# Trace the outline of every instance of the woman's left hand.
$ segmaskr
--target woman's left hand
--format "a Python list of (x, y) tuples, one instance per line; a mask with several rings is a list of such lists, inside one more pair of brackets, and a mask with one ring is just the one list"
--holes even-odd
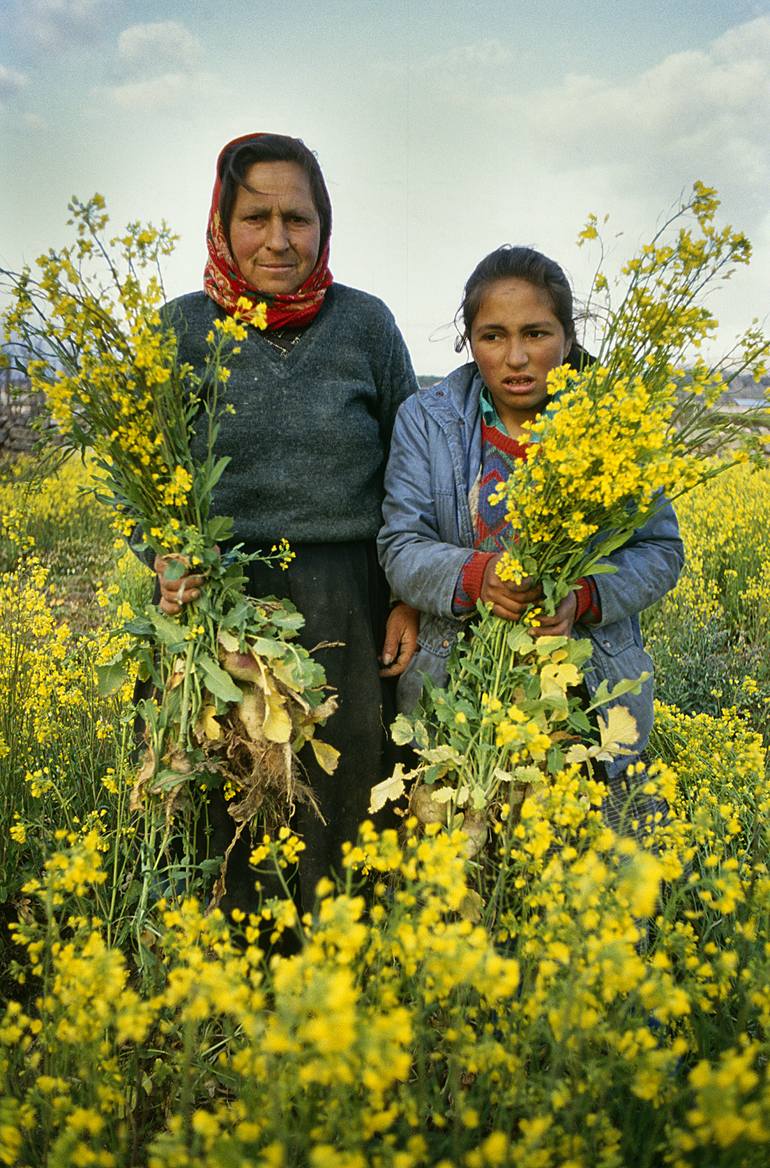
[(384, 642), (382, 651), (380, 677), (396, 677), (403, 673), (416, 651), (419, 622), (419, 611), (400, 601), (391, 609), (387, 622)]
[(538, 625), (527, 630), (534, 636), (570, 636), (575, 622), (577, 607), (577, 599), (575, 591), (571, 591), (559, 604), (553, 616), (538, 616)]

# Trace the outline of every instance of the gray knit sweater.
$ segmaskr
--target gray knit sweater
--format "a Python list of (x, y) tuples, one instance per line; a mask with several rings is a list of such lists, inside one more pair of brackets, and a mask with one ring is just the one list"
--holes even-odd
[[(414, 372), (402, 337), (388, 308), (378, 298), (336, 283), (329, 288), (319, 314), (284, 358), (252, 327), (238, 354), (226, 359), (231, 372), (224, 397), (236, 410), (222, 417), (216, 452), (231, 459), (215, 491), (215, 513), (233, 516), (235, 540), (264, 546), (285, 535), (291, 542), (330, 542), (374, 539), (382, 522), (383, 471), (398, 405), (417, 387)], [(178, 332), (179, 359), (201, 372), (207, 350), (206, 339), (215, 318), (226, 315), (205, 293), (199, 291), (171, 301), (164, 314)]]

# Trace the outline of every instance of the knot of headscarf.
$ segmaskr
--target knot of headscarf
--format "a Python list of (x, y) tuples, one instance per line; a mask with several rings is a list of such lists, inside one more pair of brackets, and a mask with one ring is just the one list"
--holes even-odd
[[(264, 293), (248, 284), (241, 273), (231, 253), (219, 210), (221, 183), (220, 172), (224, 153), (234, 145), (260, 137), (260, 132), (238, 137), (225, 145), (219, 155), (207, 228), (208, 259), (204, 271), (204, 292), (229, 314), (233, 314), (238, 306), (239, 317), (250, 323), (260, 323), (266, 314), (267, 330), (289, 327), (297, 328), (307, 326), (315, 317), (322, 306), (326, 291), (334, 279), (328, 267), (329, 240), (324, 241), (312, 272), (295, 293)], [(254, 306), (251, 317), (248, 309), (243, 308), (244, 298)], [(267, 307), (264, 315), (261, 308), (263, 304)]]

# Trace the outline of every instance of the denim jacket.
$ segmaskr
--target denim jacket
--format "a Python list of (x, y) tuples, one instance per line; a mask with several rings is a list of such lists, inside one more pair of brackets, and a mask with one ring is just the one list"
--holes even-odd
[[(380, 559), (394, 594), (422, 612), (418, 650), (398, 683), (398, 703), (401, 710), (413, 709), (422, 688), (422, 674), (428, 674), (439, 686), (447, 683), (447, 658), (463, 621), (453, 614), (452, 605), (458, 578), (474, 547), (474, 527), (467, 498), (481, 463), (480, 377), (474, 362), (455, 370), (441, 382), (408, 398), (398, 410), (385, 479), (384, 523), (378, 538)], [(595, 625), (576, 623), (573, 636), (590, 639), (593, 652), (585, 667), (585, 683), (591, 696), (604, 679), (611, 689), (618, 681), (652, 671), (652, 660), (643, 648), (638, 614), (675, 586), (685, 558), (673, 507), (665, 501), (651, 520), (607, 558), (618, 570), (594, 577), (601, 604), (601, 620)], [(651, 677), (637, 694), (626, 694), (619, 700), (637, 721), (638, 737), (634, 750), (641, 753), (648, 739), (653, 719), (653, 685)], [(608, 777), (615, 777), (633, 758), (624, 755), (606, 766)]]

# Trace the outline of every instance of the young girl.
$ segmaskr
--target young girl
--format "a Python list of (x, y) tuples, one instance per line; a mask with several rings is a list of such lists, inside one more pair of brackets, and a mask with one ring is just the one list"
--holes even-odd
[[(446, 662), (454, 639), (479, 599), (490, 604), (497, 616), (514, 621), (542, 594), (538, 581), (529, 579), (517, 586), (501, 581), (495, 571), (506, 532), (502, 506), (491, 507), (488, 498), (527, 450), (521, 441), (524, 423), (535, 418), (548, 401), (547, 374), (565, 361), (577, 367), (588, 357), (576, 343), (571, 288), (558, 264), (530, 248), (503, 246), (482, 260), (468, 280), (460, 310), (463, 326), (459, 347), (469, 343), (473, 359), (437, 384), (414, 395), (399, 408), (385, 481), (384, 525), (379, 536), (379, 555), (393, 592), (421, 611), (419, 648), (399, 682), (398, 707), (408, 712), (417, 702), (425, 673), (440, 686), (447, 682)], [(683, 564), (683, 550), (673, 509), (666, 501), (651, 521), (609, 557), (617, 571), (581, 580), (552, 617), (542, 618), (535, 635), (574, 635), (591, 639), (593, 652), (585, 670), (585, 686), (591, 695), (605, 678), (611, 688), (618, 681), (652, 671), (652, 663), (642, 644), (638, 614), (673, 587)], [(627, 694), (620, 699), (635, 719), (639, 736), (634, 750), (643, 751), (653, 719), (653, 687), (651, 677), (637, 695)], [(635, 756), (623, 756), (605, 766), (611, 794), (626, 789), (621, 775)]]

